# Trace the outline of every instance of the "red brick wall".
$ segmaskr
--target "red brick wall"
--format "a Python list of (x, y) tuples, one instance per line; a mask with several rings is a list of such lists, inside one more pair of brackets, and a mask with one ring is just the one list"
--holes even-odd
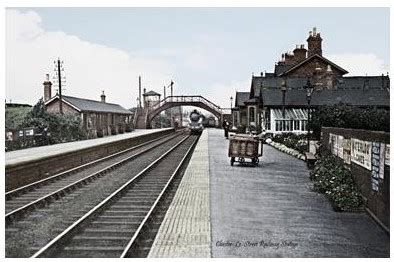
[[(322, 70), (322, 77), (327, 77), (327, 66), (328, 64), (316, 57), (315, 57), (300, 67), (292, 71), (287, 74), (289, 77), (313, 77), (313, 75), (315, 71), (316, 66), (318, 66), (323, 69)], [(331, 67), (332, 71), (332, 76), (333, 74), (334, 79), (339, 77), (342, 76), (342, 72), (333, 67)]]
[[(51, 104), (46, 105), (46, 111), (52, 113), (58, 113), (59, 111), (59, 100), (57, 100), (50, 103)], [(63, 102), (62, 105), (62, 109), (64, 114), (75, 114), (79, 115), (79, 112), (74, 108), (68, 105), (67, 103)]]

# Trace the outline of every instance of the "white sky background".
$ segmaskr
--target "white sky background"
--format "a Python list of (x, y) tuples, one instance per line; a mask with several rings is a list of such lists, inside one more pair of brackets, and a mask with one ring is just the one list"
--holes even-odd
[[(198, 35), (198, 45), (178, 48), (161, 48), (160, 43), (154, 48), (130, 50), (85, 40), (79, 36), (59, 31), (45, 30), (41, 16), (33, 11), (7, 9), (6, 17), (6, 101), (34, 104), (43, 94), (42, 83), (47, 72), (53, 75), (54, 66), (53, 61), (58, 57), (64, 60), (67, 82), (63, 94), (68, 95), (99, 100), (101, 91), (105, 90), (108, 102), (118, 103), (127, 108), (135, 106), (138, 93), (138, 75), (142, 75), (143, 87), (162, 93), (164, 84), (168, 85), (172, 78), (175, 83), (175, 94), (200, 94), (222, 107), (230, 107), (230, 96), (235, 96), (235, 91), (249, 91), (252, 72), (258, 75), (260, 71), (272, 72), (274, 64), (282, 52), (294, 49), (296, 44), (305, 44), (308, 32), (314, 24), (297, 34), (295, 42), (291, 38), (282, 47), (280, 38), (276, 49), (266, 49), (262, 43), (260, 52), (271, 55), (271, 59), (261, 59), (261, 65), (242, 53), (230, 52), (222, 44), (226, 40), (220, 39), (221, 35)], [(347, 75), (377, 75), (389, 73), (388, 56), (385, 60), (377, 55), (373, 48), (366, 52), (355, 52), (349, 49), (337, 53), (329, 48), (337, 40), (335, 35), (322, 31), (323, 41), (323, 55), (351, 73)], [(222, 77), (213, 78), (209, 81), (204, 81), (205, 75), (215, 74)], [(189, 74), (182, 74), (186, 67)], [(250, 67), (242, 66), (250, 61)], [(52, 93), (56, 94), (53, 87)]]

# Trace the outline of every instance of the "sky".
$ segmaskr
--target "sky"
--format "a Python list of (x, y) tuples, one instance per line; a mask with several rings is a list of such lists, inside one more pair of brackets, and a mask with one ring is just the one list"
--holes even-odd
[(104, 89), (107, 102), (117, 103), (127, 108), (136, 107), (138, 92), (138, 76), (141, 75), (143, 88), (163, 93), (163, 87), (174, 81), (174, 95), (201, 95), (222, 107), (230, 107), (230, 97), (237, 91), (249, 91), (252, 74), (257, 75), (264, 71), (271, 72), (283, 52), (292, 51), (296, 45), (305, 44), (310, 30), (316, 26), (323, 39), (323, 55), (349, 72), (348, 76), (355, 75), (379, 75), (389, 73), (389, 8), (261, 8), (6, 8), (6, 102), (35, 104), (43, 94), (43, 83), (46, 74), (54, 75), (54, 61), (58, 58), (64, 61), (66, 84), (63, 94), (91, 99), (100, 100), (100, 94)]

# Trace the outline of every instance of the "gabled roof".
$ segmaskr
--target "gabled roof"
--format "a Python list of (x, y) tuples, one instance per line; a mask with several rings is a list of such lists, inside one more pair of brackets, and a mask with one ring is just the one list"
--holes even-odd
[(283, 76), (296, 69), (307, 63), (313, 59), (316, 58), (323, 60), (325, 62), (340, 71), (344, 74), (346, 74), (349, 72), (337, 65), (331, 61), (317, 54), (311, 56), (297, 64), (296, 64), (282, 73), (277, 76)]
[(279, 75), (283, 73), (284, 72), (285, 72), (294, 66), (294, 64), (289, 65), (283, 64), (275, 64), (274, 73), (274, 75)]
[[(359, 106), (372, 106), (389, 107), (390, 105), (389, 91), (385, 89), (366, 90), (354, 89), (344, 89), (330, 90), (325, 89), (321, 90), (316, 90), (312, 93), (311, 106), (330, 105), (344, 103)], [(293, 89), (291, 90), (287, 90), (285, 94), (285, 105), (288, 106), (302, 107), (307, 106), (306, 91), (301, 89)], [(263, 106), (282, 106), (282, 92), (278, 89), (263, 89), (262, 92)]]
[(379, 76), (358, 76), (344, 77), (339, 79), (338, 84), (337, 83), (338, 88), (351, 89), (382, 89), (389, 88), (390, 86), (390, 81), (389, 76), (386, 76), (383, 75)]
[(244, 102), (248, 100), (249, 100), (250, 93), (248, 92), (236, 92), (235, 105), (235, 107), (245, 106)]
[(146, 93), (142, 95), (144, 96), (160, 96), (160, 94), (156, 92), (151, 90), (152, 91), (150, 91)]
[[(63, 101), (80, 112), (104, 112), (109, 113), (128, 114), (132, 114), (130, 111), (117, 104), (108, 103), (104, 103), (99, 101), (91, 100), (87, 99), (68, 96), (62, 96), (62, 101)], [(59, 99), (58, 95), (57, 95), (46, 102), (45, 103), (46, 106), (54, 101)]]

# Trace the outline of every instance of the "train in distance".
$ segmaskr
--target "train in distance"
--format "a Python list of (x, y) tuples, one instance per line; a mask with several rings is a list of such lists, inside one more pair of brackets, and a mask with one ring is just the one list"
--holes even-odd
[(190, 114), (189, 117), (189, 121), (188, 128), (191, 134), (195, 134), (196, 135), (201, 134), (204, 128), (203, 125), (203, 116), (197, 110), (193, 110)]

